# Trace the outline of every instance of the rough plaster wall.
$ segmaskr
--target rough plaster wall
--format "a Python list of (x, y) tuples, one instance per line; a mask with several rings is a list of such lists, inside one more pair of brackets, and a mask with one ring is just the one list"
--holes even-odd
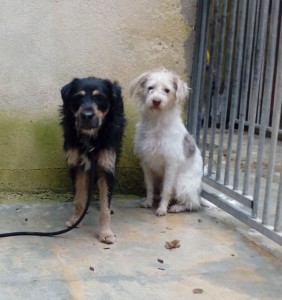
[[(59, 124), (58, 108), (61, 103), (59, 89), (74, 77), (95, 76), (118, 80), (123, 88), (127, 117), (129, 122), (124, 145), (124, 153), (119, 166), (121, 181), (120, 185), (129, 187), (129, 191), (136, 191), (129, 186), (143, 185), (140, 179), (141, 172), (132, 153), (132, 139), (136, 117), (133, 105), (128, 98), (128, 88), (130, 81), (142, 72), (160, 66), (164, 66), (179, 73), (186, 80), (190, 71), (193, 43), (193, 34), (192, 29), (196, 8), (196, 0), (143, 0), (139, 1), (125, 0), (121, 1), (107, 0), (102, 1), (86, 0), (52, 0), (48, 1), (32, 0), (2, 0), (1, 4), (0, 17), (0, 68), (1, 72), (0, 91), (0, 189), (10, 189), (23, 190), (66, 187), (67, 183), (64, 159), (61, 148), (62, 142)], [(135, 173), (135, 181), (127, 175)]]

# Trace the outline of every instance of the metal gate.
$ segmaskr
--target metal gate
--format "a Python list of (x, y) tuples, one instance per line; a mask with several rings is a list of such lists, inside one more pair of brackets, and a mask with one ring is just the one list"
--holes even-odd
[(191, 81), (192, 90), (189, 99), (187, 125), (189, 131), (194, 135), (201, 150), (204, 161), (203, 197), (263, 234), (282, 245), (282, 173), (281, 169), (282, 161), (281, 123), (282, 81), (282, 32), (281, 28), (282, 2), (277, 0), (198, 0), (195, 30), (196, 34)]

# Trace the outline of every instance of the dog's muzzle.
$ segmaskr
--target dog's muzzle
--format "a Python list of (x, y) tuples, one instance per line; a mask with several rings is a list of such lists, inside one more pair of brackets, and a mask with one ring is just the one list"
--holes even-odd
[(156, 98), (155, 97), (152, 101), (152, 104), (153, 108), (159, 108), (161, 104), (161, 100)]
[(99, 120), (92, 109), (90, 110), (89, 109), (81, 111), (77, 118), (77, 126), (81, 129), (87, 130), (92, 129), (98, 128), (99, 126)]

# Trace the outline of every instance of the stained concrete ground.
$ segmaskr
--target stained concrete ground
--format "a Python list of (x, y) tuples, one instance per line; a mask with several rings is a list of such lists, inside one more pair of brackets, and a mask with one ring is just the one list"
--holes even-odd
[[(0, 239), (0, 300), (13, 299), (64, 299), (68, 300), (73, 299), (123, 299), (178, 299), (282, 299), (282, 252), (281, 247), (252, 230), (212, 205), (194, 213), (169, 214), (163, 217), (155, 217), (153, 209), (142, 209), (138, 207), (140, 200), (136, 197), (120, 197), (114, 199), (115, 213), (112, 217), (112, 228), (118, 238), (114, 245), (101, 244), (97, 239), (98, 210), (94, 202), (84, 221), (84, 226), (58, 237), (10, 237)], [(30, 230), (35, 231), (49, 231), (61, 229), (72, 212), (72, 202), (41, 201), (37, 203), (24, 203), (24, 196), (20, 196), (7, 204), (2, 200), (0, 206), (0, 220), (1, 232)], [(180, 247), (170, 250), (165, 248), (165, 243), (176, 239), (180, 241)]]

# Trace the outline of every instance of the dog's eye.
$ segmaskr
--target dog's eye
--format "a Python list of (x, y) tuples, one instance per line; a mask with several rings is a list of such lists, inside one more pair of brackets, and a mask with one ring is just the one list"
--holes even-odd
[(149, 92), (151, 90), (153, 90), (153, 86), (149, 86), (148, 88)]
[(167, 94), (171, 91), (167, 88), (164, 89), (165, 93), (167, 93)]

